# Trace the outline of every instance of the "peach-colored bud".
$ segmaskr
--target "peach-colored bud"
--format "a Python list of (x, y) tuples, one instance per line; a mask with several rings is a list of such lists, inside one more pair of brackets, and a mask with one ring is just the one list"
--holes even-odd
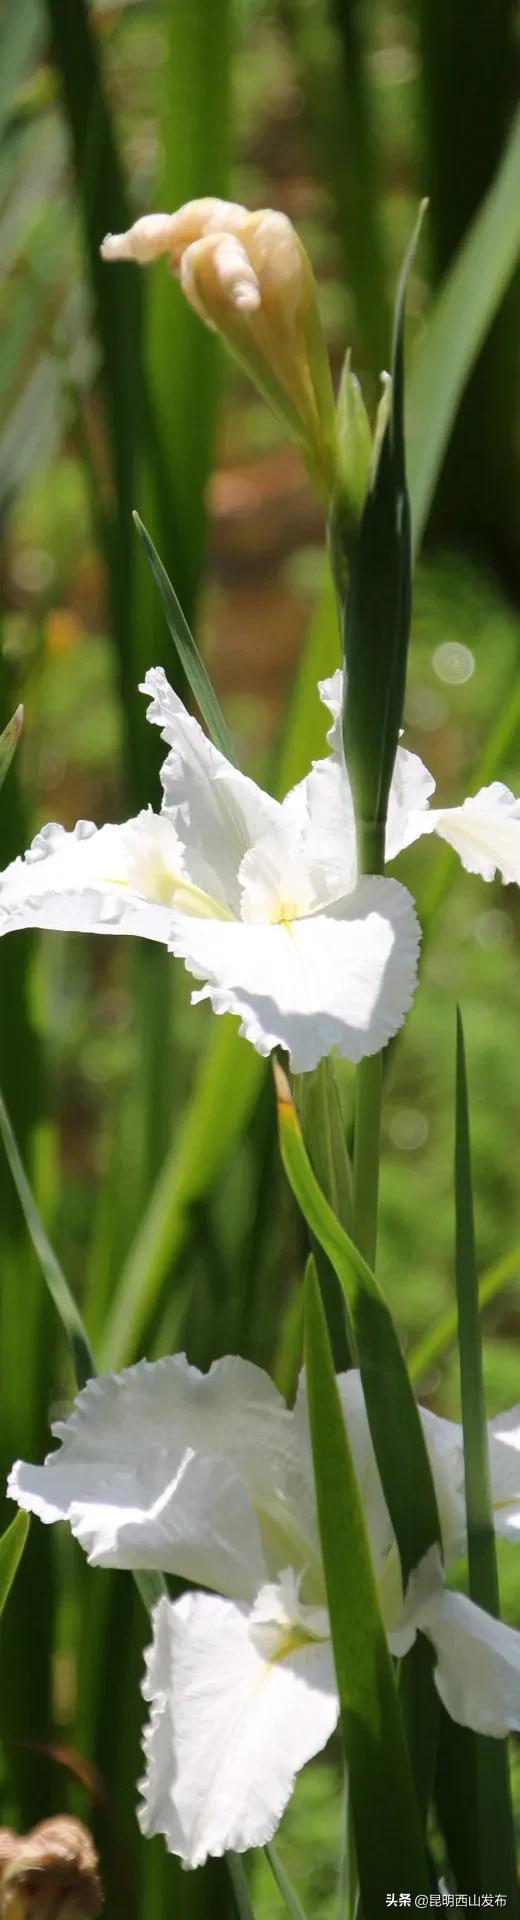
[(287, 300), (292, 314), (305, 292), (305, 271), (306, 257), (289, 217), (278, 211), (263, 210), (249, 217), (240, 236), (259, 281), (263, 305), (267, 307), (271, 301)]
[(93, 1920), (100, 1913), (102, 1900), (97, 1858), (91, 1837), (80, 1821), (68, 1816), (61, 1816), (40, 1822), (27, 1836), (18, 1836), (6, 1830), (0, 1831), (0, 1914), (3, 1920)]
[(170, 234), (174, 216), (162, 213), (145, 215), (136, 221), (130, 229), (121, 234), (106, 234), (100, 248), (101, 257), (107, 261), (131, 260), (141, 265), (147, 264), (157, 257), (169, 252)]
[(310, 261), (287, 215), (265, 208), (251, 215), (242, 205), (208, 197), (187, 203), (174, 214), (150, 216), (138, 222), (126, 235), (107, 237), (101, 249), (104, 259), (134, 258), (143, 261), (165, 252), (172, 272), (179, 274), (186, 298), (208, 326), (221, 335), (294, 436), (323, 499), (328, 504), (335, 484), (337, 454), (335, 412), (329, 364), (318, 309), (317, 292)]
[(256, 275), (246, 252), (239, 239), (230, 233), (213, 233), (191, 244), (182, 255), (180, 271), (181, 284), (185, 295), (202, 318), (213, 327), (223, 324), (222, 307), (228, 305), (240, 313), (254, 312), (260, 305), (261, 296)]
[(231, 233), (237, 232), (247, 216), (246, 209), (238, 203), (226, 202), (214, 196), (206, 196), (187, 203), (172, 214), (161, 213), (146, 215), (137, 220), (126, 233), (117, 235), (107, 234), (100, 249), (102, 259), (109, 261), (132, 260), (144, 265), (163, 255), (167, 255), (172, 272), (179, 272), (184, 251), (193, 242), (216, 230)]

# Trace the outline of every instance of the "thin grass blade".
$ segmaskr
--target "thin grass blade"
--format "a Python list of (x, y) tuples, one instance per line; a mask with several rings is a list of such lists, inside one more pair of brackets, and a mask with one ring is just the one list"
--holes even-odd
[(407, 391), (407, 450), (414, 552), (420, 545), (443, 459), (460, 400), (477, 357), (512, 276), (520, 251), (520, 112), (516, 113), (502, 162), (494, 180), (456, 256), (423, 329), (412, 362)]
[[(468, 1539), (469, 1591), (474, 1602), (496, 1617), (501, 1615), (489, 1466), (476, 1261), (467, 1080), (462, 1016), (457, 1008), (455, 1144), (455, 1257)], [(508, 1771), (507, 1743), (478, 1735), (475, 1739), (478, 1818), (477, 1846), (480, 1859), (481, 1890), (491, 1889), (495, 1893), (506, 1893), (513, 1913), (517, 1896), (514, 1831)]]
[[(96, 1374), (95, 1362), (82, 1319), (64, 1274), (49, 1240), (26, 1176), (3, 1099), (0, 1094), (0, 1132), (30, 1237), (48, 1288), (58, 1313), (69, 1344), (76, 1383), (80, 1389)], [(135, 1582), (149, 1612), (166, 1587), (161, 1574), (146, 1572), (135, 1574)]]
[(23, 706), (20, 704), (0, 736), (0, 788), (4, 781), (17, 746), (23, 726), (24, 712)]
[(67, 1282), (47, 1235), (27, 1179), (3, 1097), (0, 1094), (0, 1133), (29, 1234), (48, 1287), (57, 1310), (70, 1347), (75, 1376), (80, 1387), (95, 1375), (95, 1364), (81, 1316), (71, 1293)]
[(12, 1586), (25, 1545), (29, 1529), (29, 1516), (21, 1509), (0, 1538), (0, 1614), (2, 1613)]
[(427, 1892), (428, 1878), (417, 1806), (393, 1668), (380, 1611), (357, 1479), (339, 1397), (319, 1286), (311, 1266), (307, 1279), (306, 1326), (306, 1375), (319, 1522), (340, 1708), (341, 1727), (351, 1792), (361, 1897), (368, 1915), (385, 1911), (387, 1890), (402, 1884), (416, 1894)]
[(239, 1920), (254, 1920), (254, 1910), (251, 1900), (245, 1869), (240, 1855), (229, 1851), (225, 1856), (227, 1864)]
[(205, 723), (210, 738), (232, 765), (236, 765), (236, 759), (230, 734), (210, 679), (175, 592), (149, 534), (138, 513), (134, 510), (133, 519), (144, 546), (153, 578), (158, 591), (170, 633), (184, 673)]
[[(407, 1357), (407, 1363), (412, 1381), (420, 1381), (440, 1358), (456, 1341), (458, 1319), (456, 1307), (446, 1311), (434, 1328), (426, 1333), (413, 1347)], [(479, 1314), (512, 1279), (518, 1281), (520, 1274), (520, 1243), (517, 1243), (509, 1252), (486, 1270), (479, 1284), (478, 1291)]]
[(273, 1843), (267, 1843), (264, 1848), (264, 1852), (272, 1873), (274, 1880), (291, 1920), (307, 1920), (307, 1916)]

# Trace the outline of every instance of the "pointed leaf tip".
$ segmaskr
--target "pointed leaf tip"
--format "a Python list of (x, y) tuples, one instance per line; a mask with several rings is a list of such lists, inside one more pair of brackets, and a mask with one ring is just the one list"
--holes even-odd
[(0, 736), (0, 786), (3, 782), (7, 773), (22, 731), (24, 716), (24, 706), (20, 703)]

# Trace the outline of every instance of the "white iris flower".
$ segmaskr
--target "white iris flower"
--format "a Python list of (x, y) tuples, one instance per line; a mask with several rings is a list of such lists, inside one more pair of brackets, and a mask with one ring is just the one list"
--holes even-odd
[(263, 1056), (280, 1044), (288, 1053), (295, 1072), (310, 1070), (333, 1049), (353, 1062), (382, 1048), (398, 1029), (413, 999), (420, 931), (410, 895), (397, 881), (384, 878), (357, 878), (353, 819), (348, 825), (346, 846), (332, 849), (332, 827), (311, 804), (316, 776), (301, 782), (280, 804), (228, 763), (170, 687), (161, 669), (148, 671), (143, 689), (150, 697), (149, 719), (160, 727), (169, 750), (161, 775), (164, 794), (160, 816), (148, 809), (119, 827), (80, 821), (72, 833), (52, 824), (40, 831), (27, 855), (14, 861), (0, 877), (0, 935), (25, 927), (132, 934), (164, 942), (203, 986), (193, 1000), (209, 997), (216, 1013), (231, 1012), (240, 1016), (241, 1030)]
[[(149, 809), (122, 825), (100, 828), (81, 820), (71, 834), (55, 824), (41, 830), (24, 859), (16, 859), (0, 877), (0, 935), (24, 927), (132, 934), (164, 942), (203, 986), (191, 998), (210, 999), (215, 1012), (239, 1015), (241, 1031), (263, 1056), (283, 1046), (296, 1073), (310, 1070), (332, 1050), (354, 1062), (381, 1049), (400, 1027), (414, 995), (420, 933), (408, 890), (393, 879), (357, 876), (354, 808), (344, 761), (341, 728), (342, 671), (320, 684), (321, 697), (333, 715), (329, 757), (316, 762), (310, 774), (279, 803), (229, 763), (172, 691), (161, 668), (148, 671), (143, 689), (150, 699), (148, 718), (159, 726), (169, 751), (162, 770), (163, 800), (160, 815)], [(389, 861), (420, 836), (435, 832), (459, 852), (464, 867), (490, 881), (497, 870), (505, 881), (520, 880), (520, 802), (498, 781), (455, 808), (432, 809), (433, 778), (418, 757), (399, 746), (390, 795), (385, 848)]]
[[(338, 1704), (318, 1532), (307, 1409), (303, 1382), (291, 1413), (264, 1371), (234, 1356), (217, 1361), (204, 1376), (179, 1354), (92, 1381), (78, 1397), (70, 1418), (52, 1429), (60, 1444), (41, 1467), (17, 1463), (8, 1482), (11, 1498), (46, 1522), (67, 1520), (93, 1564), (130, 1569), (159, 1568), (207, 1591), (188, 1591), (174, 1603), (164, 1596), (155, 1609), (143, 1691), (149, 1707), (139, 1819), (145, 1834), (163, 1833), (169, 1849), (195, 1868), (210, 1854), (261, 1846), (272, 1836), (290, 1796), (297, 1771), (326, 1744), (338, 1721)], [(448, 1711), (459, 1723), (500, 1738), (520, 1724), (520, 1635), (487, 1615), (462, 1594), (445, 1590), (440, 1557), (434, 1549), (414, 1571), (404, 1601), (397, 1550), (372, 1448), (359, 1374), (351, 1371), (337, 1382), (359, 1480), (385, 1626), (393, 1653), (403, 1655), (422, 1631), (434, 1645), (436, 1686)], [(463, 1450), (461, 1429), (424, 1411), (422, 1418), (436, 1486), (447, 1564), (464, 1548)], [(520, 1408), (489, 1428), (491, 1480), (497, 1532), (517, 1538), (520, 1515)]]

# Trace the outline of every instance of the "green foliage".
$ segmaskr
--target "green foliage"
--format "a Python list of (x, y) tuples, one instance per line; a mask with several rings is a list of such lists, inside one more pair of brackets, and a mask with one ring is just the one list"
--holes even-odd
[[(458, 1339), (460, 1363), (468, 1549), (469, 1591), (473, 1601), (495, 1616), (500, 1615), (500, 1606), (489, 1466), (476, 1263), (468, 1102), (463, 1025), (457, 1009), (457, 1029), (455, 1119), (455, 1264), (458, 1313)], [(478, 1836), (476, 1852), (479, 1867), (481, 1890), (505, 1891), (513, 1912), (517, 1897), (515, 1850), (506, 1743), (481, 1736), (473, 1736), (473, 1765), (469, 1768), (470, 1779), (474, 1773)]]
[[(319, 1285), (311, 1267), (307, 1279), (305, 1354), (309, 1412), (321, 1540), (344, 1743), (352, 1800), (361, 1897), (369, 1912), (378, 1912), (387, 1892), (401, 1877), (415, 1894), (427, 1890), (428, 1878), (417, 1806), (390, 1654), (380, 1613), (359, 1488), (338, 1393)], [(374, 1848), (374, 1829), (379, 1841)]]
[(201, 657), (170, 581), (151, 539), (138, 514), (134, 513), (133, 518), (145, 549), (153, 577), (182, 669), (206, 727), (209, 736), (231, 764), (235, 764), (235, 755), (228, 727)]
[(430, 1546), (440, 1539), (439, 1521), (430, 1466), (419, 1416), (392, 1317), (377, 1281), (326, 1200), (313, 1173), (284, 1076), (276, 1069), (281, 1156), (289, 1182), (310, 1229), (327, 1255), (340, 1281), (349, 1311), (352, 1350), (362, 1376), (369, 1425), (382, 1484), (398, 1542), (404, 1583)]
[(19, 1511), (10, 1525), (0, 1538), (0, 1614), (2, 1613), (12, 1586), (25, 1545), (29, 1528), (29, 1517), (25, 1512)]
[[(151, 204), (169, 207), (206, 190), (288, 205), (316, 263), (335, 373), (349, 340), (368, 400), (387, 350), (388, 294), (425, 179), (420, 116), (428, 72), (417, 75), (415, 6), (398, 14), (317, 0), (268, 8), (259, 0), (210, 0), (107, 10), (64, 0), (27, 0), (2, 16), (0, 76), (0, 220), (7, 270), (2, 295), (0, 489), (5, 518), (6, 606), (0, 672), (1, 727), (24, 697), (27, 727), (0, 798), (1, 866), (23, 848), (45, 816), (115, 818), (157, 797), (158, 739), (144, 724), (136, 683), (165, 651), (163, 614), (131, 525), (137, 503), (229, 712), (242, 760), (281, 795), (323, 750), (325, 723), (315, 684), (339, 662), (336, 611), (330, 586), (301, 639), (311, 600), (300, 574), (274, 632), (272, 600), (248, 637), (256, 597), (286, 581), (285, 545), (322, 536), (314, 511), (285, 472), (279, 439), (228, 371), (218, 432), (219, 352), (162, 265), (147, 274), (99, 266), (99, 239)], [(39, 1460), (48, 1446), (48, 1419), (71, 1395), (70, 1360), (27, 1235), (27, 1225), (68, 1327), (81, 1376), (92, 1364), (82, 1326), (105, 1367), (182, 1345), (203, 1366), (226, 1345), (272, 1365), (291, 1393), (300, 1362), (304, 1233), (276, 1167), (274, 1120), (265, 1067), (228, 1021), (189, 1013), (187, 986), (162, 953), (130, 954), (123, 943), (17, 937), (1, 943), (0, 1079), (22, 1158), (1, 1169), (2, 1475), (16, 1454)], [(512, 895), (458, 877), (451, 853), (426, 845), (399, 863), (429, 929), (421, 995), (391, 1062), (384, 1091), (379, 1278), (410, 1350), (410, 1370), (442, 1412), (458, 1413), (459, 1387), (451, 1296), (452, 1202), (447, 1141), (451, 1095), (451, 1001), (463, 991), (474, 1087), (473, 1140), (485, 1310), (484, 1373), (490, 1410), (515, 1397), (518, 1253), (517, 1137), (518, 918)], [(147, 1617), (129, 1579), (85, 1568), (75, 1544), (33, 1525), (2, 1626), (2, 1817), (21, 1828), (66, 1804), (95, 1824), (113, 1920), (226, 1920), (237, 1910), (225, 1862), (187, 1876), (158, 1842), (140, 1840), (134, 1810), (142, 1709), (138, 1693)], [(518, 635), (512, 570), (500, 585), (458, 553), (431, 559), (418, 575), (406, 741), (431, 759), (443, 799), (500, 775), (519, 787)], [(435, 296), (428, 300), (428, 232), (410, 282), (408, 458), (414, 541), (418, 550), (463, 389), (517, 264), (519, 132), (515, 121), (497, 174)], [(279, 1857), (310, 1920), (337, 1916), (338, 1772), (328, 1757), (305, 1770), (281, 1827)], [(471, 1867), (476, 1803), (472, 1738), (442, 1723), (438, 1802), (454, 1869)], [(510, 477), (517, 402), (505, 376), (485, 391), (482, 418), (493, 426), (494, 470)], [(268, 1861), (252, 1857), (246, 1868), (256, 1920), (284, 1912)], [(441, 643), (469, 653), (471, 679), (443, 681), (434, 662)], [(213, 450), (220, 470), (213, 505), (210, 595), (200, 603)], [(517, 1615), (517, 1584), (506, 1554), (499, 1556), (503, 1611)], [(78, 1755), (106, 1810), (50, 1753)], [(461, 481), (470, 543), (478, 552), (477, 520), (469, 517), (478, 466)], [(337, 1074), (345, 1125), (352, 1134), (352, 1074)], [(469, 1819), (450, 1820), (466, 1767)], [(483, 122), (466, 156), (477, 177)], [(222, 512), (222, 474), (239, 511)], [(319, 188), (308, 165), (318, 155)]]

